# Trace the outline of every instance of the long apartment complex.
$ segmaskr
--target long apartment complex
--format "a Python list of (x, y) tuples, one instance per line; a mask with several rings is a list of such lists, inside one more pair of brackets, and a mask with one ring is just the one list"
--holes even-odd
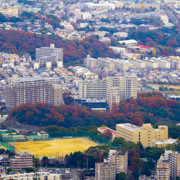
[(50, 47), (46, 47), (36, 48), (35, 52), (36, 56), (36, 61), (38, 61), (39, 62), (41, 66), (46, 65), (47, 62), (52, 63), (52, 65), (56, 65), (58, 67), (62, 68), (63, 66), (63, 49), (61, 48), (55, 48), (55, 45), (54, 44), (50, 44)]
[(6, 174), (1, 175), (1, 178), (4, 180), (16, 179), (17, 180), (32, 180), (36, 179), (41, 180), (61, 180), (63, 179), (61, 174), (57, 173), (41, 172), (37, 172), (37, 173), (32, 172), (30, 173), (16, 174), (4, 175)]
[(13, 170), (22, 170), (24, 168), (32, 168), (34, 164), (34, 159), (33, 155), (26, 152), (25, 152), (21, 154), (20, 155), (15, 157), (15, 158), (10, 160), (10, 168)]
[[(96, 59), (91, 57), (88, 55), (84, 60), (84, 65), (89, 68), (92, 69), (95, 67), (99, 68), (103, 68), (107, 69), (111, 71), (117, 70), (121, 71), (125, 71), (124, 72), (130, 69), (131, 67), (139, 69), (145, 68), (156, 69), (160, 68), (161, 69), (174, 69), (179, 70), (180, 68), (180, 59), (179, 57), (171, 56), (167, 58), (168, 57), (163, 57), (155, 58), (155, 57), (148, 59), (141, 60), (139, 56), (137, 59), (137, 53), (135, 57), (134, 58), (132, 53), (132, 58), (127, 58), (129, 59), (133, 59), (131, 60), (113, 59), (108, 57), (104, 58), (100, 57)], [(127, 56), (127, 53), (126, 54)]]
[(100, 57), (96, 59), (91, 57), (88, 54), (87, 58), (84, 59), (84, 65), (89, 68), (91, 68), (91, 69), (95, 67), (100, 68), (105, 68), (111, 71), (115, 70), (126, 71), (130, 68), (131, 62), (123, 60), (109, 58), (109, 57), (104, 58)]
[(152, 124), (143, 124), (143, 126), (141, 127), (128, 123), (124, 123), (122, 124), (117, 124), (116, 127), (116, 136), (124, 138), (126, 141), (130, 141), (136, 143), (141, 142), (144, 147), (146, 147), (151, 146), (149, 147), (156, 146), (157, 141), (158, 142), (160, 142), (168, 139), (168, 126), (162, 125), (163, 126), (158, 126), (158, 129), (154, 129), (151, 125)]
[(5, 90), (6, 102), (6, 106), (10, 108), (13, 108), (21, 104), (27, 103), (44, 102), (55, 105), (58, 105), (63, 103), (62, 91), (62, 87), (61, 87), (59, 78), (47, 78), (35, 77), (33, 78), (29, 77), (27, 78), (20, 78), (6, 86)]
[(157, 180), (171, 180), (176, 180), (177, 177), (180, 177), (180, 152), (174, 152), (171, 150), (166, 150), (164, 154), (162, 155), (161, 156), (157, 163), (156, 172)]
[(112, 104), (113, 103), (117, 103), (117, 104), (121, 101), (126, 100), (131, 97), (136, 98), (137, 96), (137, 77), (133, 75), (129, 75), (131, 76), (122, 76), (124, 77), (116, 76), (108, 77), (104, 79), (100, 80), (101, 79), (95, 80), (89, 80), (83, 81), (79, 83), (79, 99), (95, 98), (100, 99), (106, 99), (110, 107)]

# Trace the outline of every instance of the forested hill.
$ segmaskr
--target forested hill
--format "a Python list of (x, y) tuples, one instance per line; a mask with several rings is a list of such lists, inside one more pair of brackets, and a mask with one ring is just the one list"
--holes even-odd
[(137, 125), (141, 125), (144, 123), (153, 123), (174, 124), (179, 121), (180, 113), (180, 102), (164, 98), (161, 93), (157, 92), (150, 92), (148, 93), (139, 93), (137, 99), (130, 99), (126, 101), (122, 102), (118, 105), (114, 104), (112, 112), (101, 112), (93, 111), (85, 107), (81, 107), (80, 105), (76, 104), (75, 106), (63, 105), (55, 106), (44, 103), (27, 104), (23, 104), (15, 108), (10, 110), (8, 113), (9, 118), (13, 118), (22, 124), (26, 124), (42, 126), (55, 125), (66, 127), (87, 126), (97, 126), (106, 125), (110, 127), (114, 128), (117, 123), (123, 123), (127, 122), (132, 123)]
[(89, 54), (94, 57), (105, 56), (111, 57), (115, 57), (116, 56), (114, 52), (106, 45), (94, 38), (88, 38), (88, 37), (82, 40), (75, 40), (71, 41), (67, 40), (62, 40), (60, 37), (56, 36), (47, 36), (39, 35), (28, 32), (11, 30), (7, 31), (3, 30), (0, 30), (0, 52), (16, 53), (18, 54), (27, 53), (31, 55), (34, 60), (35, 56), (35, 48), (44, 47), (44, 46), (48, 46), (52, 43), (54, 43), (56, 47), (63, 48), (64, 50), (64, 63), (71, 64), (82, 64), (84, 58)]

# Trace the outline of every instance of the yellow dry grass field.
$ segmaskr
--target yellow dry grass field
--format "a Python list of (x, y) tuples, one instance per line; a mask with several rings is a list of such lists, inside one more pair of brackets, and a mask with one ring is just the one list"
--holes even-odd
[(167, 84), (167, 87), (172, 88), (178, 90), (180, 90), (180, 86), (176, 85), (172, 85), (168, 86)]
[(0, 144), (0, 149), (4, 149), (6, 150), (8, 149), (4, 146)]
[(71, 139), (58, 139), (43, 141), (36, 141), (20, 142), (16, 142), (14, 145), (16, 149), (16, 152), (21, 153), (25, 151), (26, 151), (32, 154), (36, 157), (41, 158), (45, 156), (48, 157), (57, 157), (64, 156), (67, 154), (69, 154), (78, 151), (84, 152), (86, 150), (90, 147), (92, 146), (96, 146), (98, 145), (94, 142), (88, 139), (84, 138), (73, 138)]

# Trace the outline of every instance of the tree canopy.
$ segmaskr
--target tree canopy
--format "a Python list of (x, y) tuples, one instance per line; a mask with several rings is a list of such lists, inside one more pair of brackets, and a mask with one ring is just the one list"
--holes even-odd
[[(101, 112), (93, 111), (83, 106), (76, 104), (73, 106), (68, 105), (64, 105), (54, 106), (46, 103), (24, 104), (12, 109), (8, 112), (8, 118), (16, 118), (16, 120), (23, 124), (38, 125), (42, 126), (55, 125), (66, 127), (87, 126), (100, 126), (104, 124), (110, 127), (114, 128), (116, 124), (128, 122), (136, 125), (140, 126), (144, 123), (153, 123), (151, 124), (160, 123), (165, 123), (165, 124), (178, 122), (179, 118), (180, 103), (176, 101), (164, 98), (162, 94), (158, 92), (150, 92), (146, 93), (139, 93), (137, 99), (129, 99), (120, 103), (119, 105), (113, 106), (113, 111)], [(178, 127), (170, 126), (170, 136), (174, 138), (178, 138), (179, 134), (174, 132), (178, 131)]]

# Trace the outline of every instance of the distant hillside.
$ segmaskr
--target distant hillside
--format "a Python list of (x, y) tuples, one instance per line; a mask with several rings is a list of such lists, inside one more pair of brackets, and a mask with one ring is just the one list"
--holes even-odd
[(35, 56), (35, 48), (44, 47), (44, 46), (48, 46), (52, 43), (54, 43), (56, 47), (59, 47), (64, 49), (64, 63), (66, 63), (70, 65), (75, 64), (82, 64), (84, 58), (89, 54), (94, 57), (104, 56), (113, 57), (115, 56), (115, 54), (112, 50), (108, 48), (108, 46), (102, 43), (96, 39), (94, 38), (86, 38), (82, 40), (75, 40), (71, 41), (67, 40), (62, 40), (60, 37), (56, 36), (47, 36), (37, 35), (29, 32), (10, 30), (8, 31), (0, 30), (0, 51), (4, 52), (21, 54), (23, 53), (27, 53), (31, 55), (34, 60)]
[(173, 100), (165, 99), (160, 92), (151, 92), (147, 93), (139, 93), (137, 99), (130, 99), (124, 102), (121, 102), (119, 106), (116, 104), (113, 105), (113, 112), (101, 112), (93, 111), (85, 107), (78, 105), (74, 107), (66, 105), (53, 106), (46, 103), (23, 104), (15, 108), (10, 110), (8, 113), (9, 118), (15, 119), (22, 124), (36, 125), (41, 126), (56, 125), (65, 127), (88, 126), (101, 126), (102, 124), (106, 125), (110, 127), (114, 127), (118, 123), (122, 123), (127, 122), (132, 123), (137, 125), (141, 125), (144, 123), (154, 123), (173, 124), (179, 121), (180, 113), (180, 103)]

